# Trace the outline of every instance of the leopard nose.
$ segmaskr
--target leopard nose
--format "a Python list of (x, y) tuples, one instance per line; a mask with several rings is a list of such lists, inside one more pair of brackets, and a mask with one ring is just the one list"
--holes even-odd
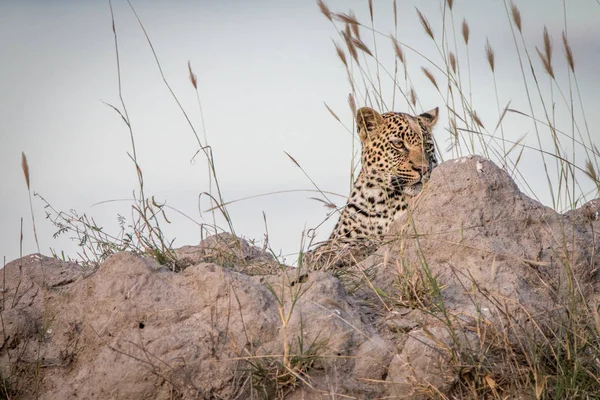
[(429, 165), (423, 165), (419, 167), (418, 166), (418, 170), (422, 173), (427, 173), (430, 169)]

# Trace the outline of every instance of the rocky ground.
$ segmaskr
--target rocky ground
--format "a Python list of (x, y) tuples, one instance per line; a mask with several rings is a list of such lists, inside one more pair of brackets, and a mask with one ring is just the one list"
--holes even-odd
[(431, 179), (412, 209), (393, 225), (387, 243), (356, 266), (331, 274), (292, 269), (281, 265), (263, 251), (225, 234), (207, 239), (200, 245), (177, 249), (184, 271), (174, 273), (151, 259), (124, 253), (115, 254), (93, 271), (36, 254), (9, 263), (2, 272), (0, 363), (2, 383), (0, 398), (83, 399), (218, 399), (277, 398), (296, 399), (329, 398), (475, 398), (469, 394), (532, 399), (529, 387), (548, 391), (554, 377), (537, 386), (537, 371), (529, 350), (552, 348), (562, 333), (596, 332), (596, 340), (581, 340), (581, 361), (590, 361), (589, 373), (600, 373), (600, 318), (597, 313), (600, 302), (600, 200), (594, 200), (567, 214), (557, 213), (522, 194), (508, 174), (486, 159), (473, 157), (447, 161), (434, 170)]

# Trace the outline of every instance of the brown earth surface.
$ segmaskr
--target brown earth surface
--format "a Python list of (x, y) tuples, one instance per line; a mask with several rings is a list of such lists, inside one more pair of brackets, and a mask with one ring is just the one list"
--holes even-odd
[[(547, 326), (564, 317), (571, 298), (585, 299), (591, 310), (598, 310), (600, 295), (600, 199), (591, 201), (577, 209), (561, 215), (522, 194), (508, 174), (480, 156), (447, 161), (433, 171), (431, 179), (409, 212), (394, 223), (387, 243), (369, 257), (343, 273), (306, 272), (279, 265), (273, 257), (243, 240), (224, 234), (206, 239), (198, 246), (187, 246), (176, 251), (185, 268), (176, 274), (151, 259), (121, 252), (112, 256), (93, 271), (40, 255), (27, 256), (7, 264), (2, 272), (0, 372), (15, 399), (231, 399), (266, 398), (306, 399), (329, 398), (428, 398), (451, 393), (468, 372), (456, 358), (480, 351), (485, 332), (509, 332), (505, 340), (520, 342), (519, 332), (530, 332), (532, 340), (544, 339), (540, 325)], [(501, 357), (494, 361), (500, 371), (504, 362)]]

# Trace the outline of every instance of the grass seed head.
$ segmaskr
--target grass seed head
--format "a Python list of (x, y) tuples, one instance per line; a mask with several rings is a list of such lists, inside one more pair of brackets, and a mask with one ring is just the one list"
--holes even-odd
[(543, 66), (546, 71), (553, 79), (555, 78), (553, 69), (552, 64), (552, 46), (550, 38), (546, 26), (544, 26), (543, 36), (544, 48), (544, 53), (540, 52), (540, 51), (536, 46), (536, 50), (542, 62)]
[(483, 129), (485, 129), (485, 128), (482, 122), (478, 116), (476, 112), (474, 110), (470, 113), (473, 120), (477, 125)]
[[(355, 24), (353, 22), (350, 26), (354, 37), (360, 40), (360, 37), (359, 24)], [(352, 10), (349, 13), (349, 16), (355, 20), (356, 20), (356, 18)]]
[(394, 0), (393, 3), (393, 9), (394, 25), (397, 29), (398, 24), (397, 21), (397, 5), (396, 0)]
[(349, 52), (353, 59), (358, 63), (359, 63), (358, 56), (355, 45), (353, 43), (350, 31), (349, 24), (346, 24), (346, 29), (342, 34)]
[(585, 163), (585, 172), (588, 177), (595, 183), (598, 185), (600, 182), (598, 175), (592, 163), (588, 158)]
[(575, 72), (574, 69), (574, 58), (569, 44), (567, 38), (566, 34), (563, 30), (562, 36), (565, 54), (570, 68), (573, 73)]
[(511, 13), (513, 20), (514, 24), (516, 25), (518, 30), (522, 33), (522, 28), (521, 15), (519, 10), (516, 5), (512, 1), (511, 3)]
[(426, 76), (436, 88), (439, 92), (439, 88), (436, 80), (432, 73), (426, 68), (425, 67), (421, 67), (422, 70)]
[(431, 37), (431, 39), (434, 39), (434, 35), (431, 27), (426, 17), (422, 14), (418, 8), (416, 8), (420, 22), (427, 34), (427, 35)]
[(469, 33), (470, 35), (469, 27), (466, 21), (466, 19), (463, 19), (462, 28), (462, 34), (465, 44), (468, 45), (469, 39)]
[(317, 0), (317, 3), (320, 10), (325, 17), (331, 21), (332, 21), (332, 14), (331, 12), (325, 3), (321, 0)]
[(338, 44), (334, 42), (334, 47), (335, 45), (337, 55), (345, 66), (348, 67), (347, 59), (345, 54), (343, 50)]
[(551, 61), (552, 57), (552, 45), (550, 37), (546, 26), (544, 26), (543, 37), (545, 54), (548, 60)]
[(456, 58), (453, 52), (450, 51), (448, 55), (448, 57), (450, 64), (452, 70), (455, 75), (457, 73), (457, 69)]
[(332, 116), (339, 122), (341, 122), (340, 118), (337, 115), (326, 103), (325, 104), (324, 102), (325, 106)]
[(188, 61), (188, 65), (189, 77), (192, 84), (197, 91), (197, 78), (195, 74), (193, 73), (190, 61)]
[(28, 164), (26, 156), (23, 151), (22, 153), (22, 168), (24, 175), (26, 183), (28, 190), (30, 190), (30, 177)]
[(357, 109), (353, 94), (351, 92), (348, 97), (348, 101), (349, 105), (354, 117), (356, 116), (356, 113)]
[(404, 63), (405, 65), (405, 60), (403, 51), (398, 41), (394, 38), (392, 38), (392, 40), (395, 52), (396, 55), (403, 65)]
[(394, 38), (392, 38), (392, 42), (394, 46), (394, 51), (396, 54), (396, 55), (402, 64), (404, 64), (404, 52), (402, 51), (402, 47), (400, 47), (400, 43)]
[(366, 53), (373, 57), (373, 55), (372, 53), (364, 43), (360, 39), (356, 38), (351, 38), (351, 40), (356, 47)]
[(341, 13), (336, 13), (332, 14), (333, 17), (334, 18), (342, 22), (349, 24), (353, 24), (360, 25), (360, 24), (354, 15), (347, 14)]
[(409, 94), (410, 99), (411, 103), (413, 106), (414, 107), (416, 106), (417, 98), (415, 91), (413, 87), (411, 87)]
[(486, 54), (486, 58), (490, 67), (493, 73), (494, 71), (495, 73), (495, 58), (493, 49), (490, 44), (488, 38), (486, 38), (485, 50)]

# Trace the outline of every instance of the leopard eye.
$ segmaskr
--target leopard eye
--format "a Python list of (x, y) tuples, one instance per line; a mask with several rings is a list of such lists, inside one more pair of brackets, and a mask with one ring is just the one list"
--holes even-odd
[(396, 138), (391, 138), (390, 141), (393, 147), (398, 148), (396, 149), (401, 149), (405, 148), (404, 142), (402, 139)]

